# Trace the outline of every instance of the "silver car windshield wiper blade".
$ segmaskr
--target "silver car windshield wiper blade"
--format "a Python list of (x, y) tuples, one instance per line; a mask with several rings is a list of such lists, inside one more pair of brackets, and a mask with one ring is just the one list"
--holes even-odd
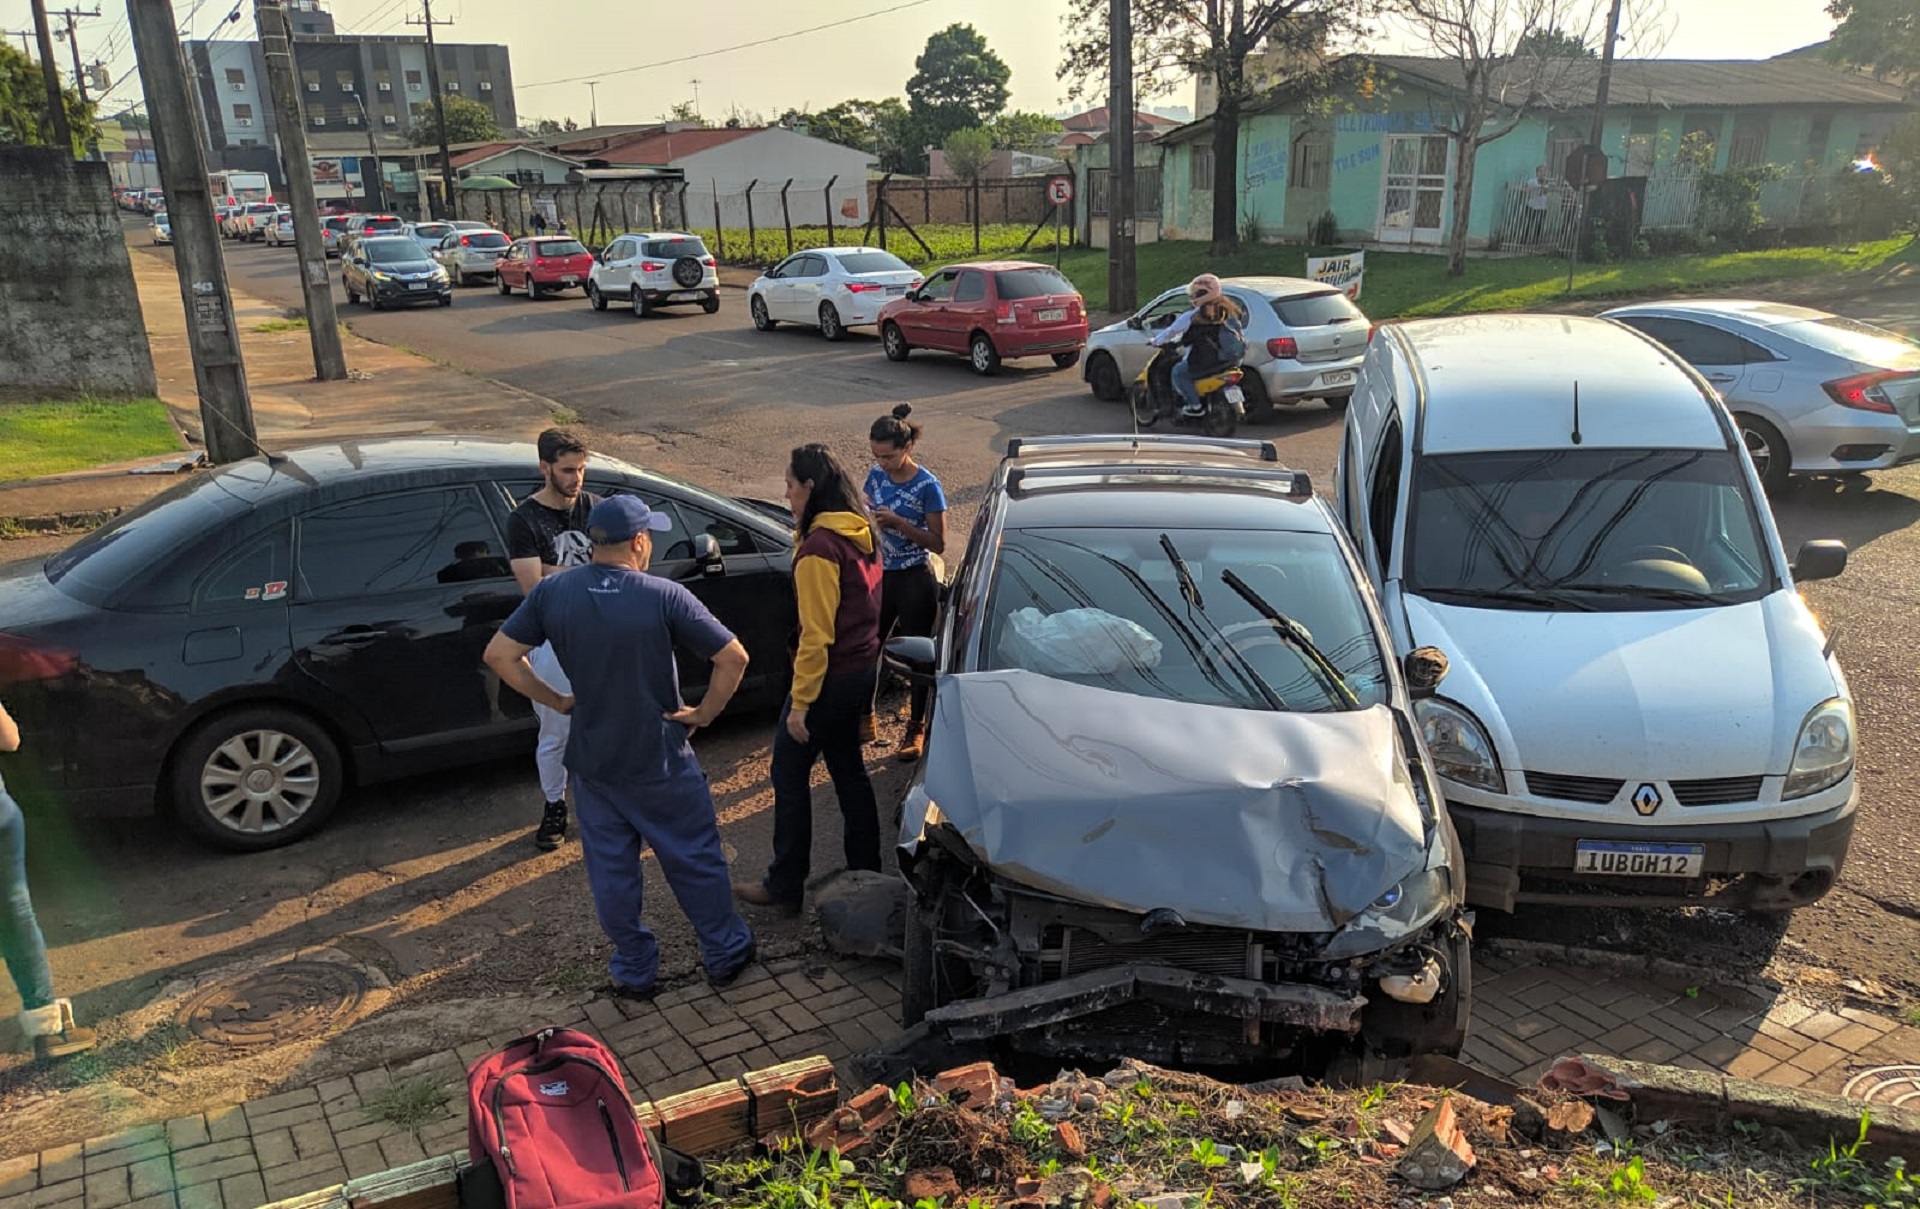
[(1211, 617), (1206, 614), (1197, 583), (1169, 535), (1162, 533), (1159, 537), (1159, 544), (1176, 571), (1182, 596), (1188, 607), (1190, 617), (1196, 613), (1205, 623), (1220, 646), (1231, 653), (1236, 669), (1244, 680), (1276, 711), (1286, 711), (1288, 707), (1283, 697), (1258, 671), (1241, 651), (1235, 648)]
[(1275, 630), (1304, 656), (1307, 663), (1321, 678), (1333, 697), (1352, 709), (1360, 708), (1359, 700), (1338, 669), (1297, 622), (1282, 613), (1263, 598), (1234, 571), (1229, 567), (1221, 572), (1221, 579), (1257, 612), (1274, 626)]
[(1500, 588), (1478, 587), (1434, 587), (1418, 589), (1418, 594), (1431, 597), (1470, 601), (1496, 601), (1534, 608), (1564, 608), (1576, 611), (1593, 611), (1593, 604), (1563, 594), (1556, 588), (1529, 588), (1517, 583)]
[(1704, 605), (1722, 605), (1736, 603), (1735, 598), (1722, 593), (1669, 586), (1639, 585), (1620, 583), (1572, 583), (1553, 585), (1556, 591), (1599, 595), (1640, 597), (1678, 603)]

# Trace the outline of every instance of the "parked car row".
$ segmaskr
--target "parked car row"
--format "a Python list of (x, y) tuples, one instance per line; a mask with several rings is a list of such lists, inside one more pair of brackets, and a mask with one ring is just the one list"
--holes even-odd
[(128, 187), (114, 189), (115, 203), (122, 209), (138, 213), (152, 214), (164, 211), (165, 203), (164, 191), (158, 188), (141, 188)]

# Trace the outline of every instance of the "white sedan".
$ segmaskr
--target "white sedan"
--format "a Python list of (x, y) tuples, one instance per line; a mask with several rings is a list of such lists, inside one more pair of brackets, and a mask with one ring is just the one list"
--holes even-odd
[(861, 247), (806, 249), (772, 266), (750, 286), (749, 305), (755, 328), (767, 332), (783, 321), (816, 326), (828, 340), (842, 340), (848, 327), (876, 325), (881, 307), (888, 301), (902, 296), (921, 281), (923, 275), (896, 256), (879, 248)]

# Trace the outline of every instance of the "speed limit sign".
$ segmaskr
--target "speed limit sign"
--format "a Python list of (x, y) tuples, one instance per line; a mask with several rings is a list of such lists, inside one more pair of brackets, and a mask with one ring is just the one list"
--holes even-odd
[(1053, 206), (1064, 206), (1072, 201), (1074, 194), (1074, 184), (1071, 177), (1063, 176), (1050, 177), (1047, 183), (1047, 198)]

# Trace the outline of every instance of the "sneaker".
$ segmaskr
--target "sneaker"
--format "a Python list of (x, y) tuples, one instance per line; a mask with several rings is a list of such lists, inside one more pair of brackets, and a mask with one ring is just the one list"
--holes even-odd
[(1204, 405), (1198, 408), (1183, 406), (1181, 410), (1181, 415), (1188, 418), (1202, 418), (1207, 414)]
[(772, 907), (789, 916), (798, 916), (803, 908), (800, 900), (785, 900), (778, 897), (761, 882), (734, 883), (732, 890), (734, 897), (744, 903), (757, 906)]
[(748, 968), (757, 961), (757, 942), (750, 942), (741, 960), (723, 974), (707, 973), (707, 980), (710, 986), (716, 989), (724, 989), (734, 984)]
[(633, 986), (615, 981), (608, 986), (606, 993), (615, 998), (632, 1002), (650, 1002), (657, 996), (658, 990), (657, 983), (643, 988)]
[(44, 1007), (23, 1011), (19, 1018), (23, 1033), (32, 1039), (37, 1059), (45, 1062), (67, 1057), (95, 1048), (97, 1037), (93, 1030), (78, 1026), (74, 1019), (70, 999), (60, 999)]
[(864, 744), (870, 744), (876, 742), (878, 737), (876, 715), (870, 711), (861, 718), (859, 725), (859, 739)]
[(904, 736), (895, 753), (895, 760), (904, 763), (916, 762), (921, 759), (924, 753), (925, 739), (923, 728), (918, 727), (910, 727)]
[(542, 851), (553, 851), (560, 847), (565, 838), (568, 825), (567, 805), (564, 801), (545, 803), (542, 820), (534, 836), (535, 845)]

